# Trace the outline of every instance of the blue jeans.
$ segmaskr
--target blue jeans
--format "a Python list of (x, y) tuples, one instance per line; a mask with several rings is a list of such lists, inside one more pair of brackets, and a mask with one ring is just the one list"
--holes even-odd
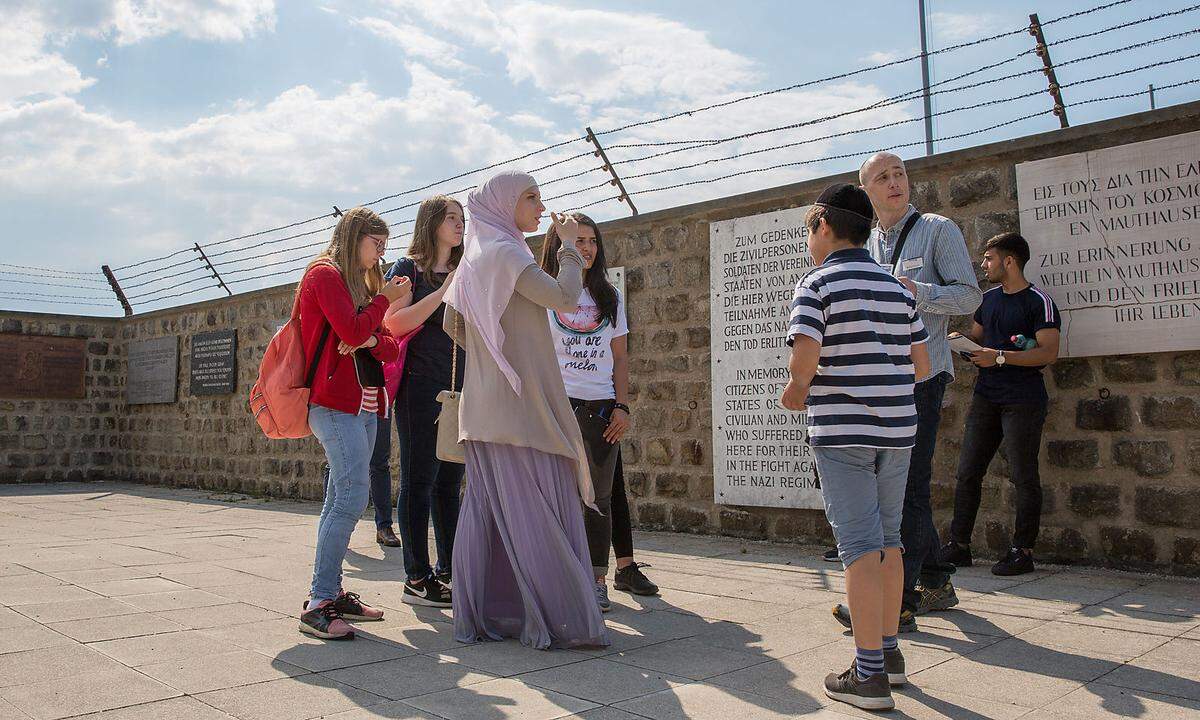
[(902, 547), (900, 528), (911, 449), (885, 449), (865, 447), (828, 447), (814, 446), (813, 451), (821, 480), (821, 491), (827, 518), (834, 532), (841, 561), (847, 568), (862, 556), (888, 548)]
[(914, 394), (918, 420), (915, 443), (912, 450), (904, 501), (901, 536), (905, 550), (903, 558), (904, 582), (903, 608), (915, 611), (921, 595), (915, 588), (919, 579), (924, 587), (940, 587), (948, 581), (954, 567), (941, 564), (939, 556), (940, 543), (933, 517), (930, 493), (932, 465), (945, 390), (952, 378), (949, 373), (943, 372), (915, 385)]
[[(390, 465), (391, 443), (390, 433), (392, 425), (391, 414), (387, 417), (377, 419), (374, 447), (369, 464), (370, 490), (370, 500), (374, 508), (376, 529), (381, 530), (392, 526), (391, 482)], [(328, 493), (330, 468), (327, 462), (322, 469), (323, 484)]]
[(309, 411), (309, 425), (325, 451), (330, 470), (324, 504), (319, 518), (311, 596), (314, 601), (331, 600), (336, 598), (341, 589), (341, 572), (351, 535), (366, 506), (369, 492), (368, 466), (375, 440), (377, 416), (372, 413), (354, 415), (311, 404)]
[(397, 501), (399, 536), (402, 542), (406, 577), (414, 581), (423, 580), (435, 572), (430, 563), (428, 540), (429, 523), (432, 518), (437, 554), (437, 574), (443, 574), (451, 572), (453, 547), (460, 505), (460, 489), (465, 470), (465, 465), (440, 461), (436, 456), (437, 428), (436, 422), (441, 406), (436, 399), (437, 394), (446, 387), (425, 377), (406, 374), (395, 405), (395, 421), (399, 446), (399, 487)]

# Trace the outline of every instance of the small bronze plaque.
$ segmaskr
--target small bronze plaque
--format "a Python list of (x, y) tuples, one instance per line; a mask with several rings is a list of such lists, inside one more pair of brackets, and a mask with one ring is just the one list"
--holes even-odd
[(0, 334), (0, 397), (11, 398), (79, 399), (86, 398), (85, 377), (87, 366), (87, 340), (83, 338), (6, 334)]

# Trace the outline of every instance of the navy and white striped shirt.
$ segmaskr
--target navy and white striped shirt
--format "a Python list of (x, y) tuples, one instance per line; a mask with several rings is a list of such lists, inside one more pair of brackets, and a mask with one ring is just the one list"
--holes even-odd
[(836, 250), (818, 267), (798, 282), (793, 301), (787, 340), (789, 347), (800, 334), (822, 343), (817, 373), (812, 381), (807, 402), (810, 445), (836, 447), (908, 448), (913, 447), (917, 418), (913, 394), (914, 374), (910, 345), (925, 342), (928, 337), (917, 311), (914, 298), (900, 282), (872, 259), (866, 248)]

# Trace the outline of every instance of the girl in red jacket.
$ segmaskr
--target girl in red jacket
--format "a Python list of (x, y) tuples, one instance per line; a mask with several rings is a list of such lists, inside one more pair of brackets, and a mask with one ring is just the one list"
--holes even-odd
[(334, 231), (330, 245), (308, 267), (297, 291), (300, 299), (300, 323), (307, 368), (317, 364), (310, 396), (309, 425), (325, 451), (331, 474), (325, 488), (325, 501), (318, 523), (315, 564), (310, 596), (300, 617), (300, 631), (325, 639), (352, 639), (355, 632), (344, 620), (382, 620), (383, 611), (365, 606), (357, 594), (345, 592), (341, 585), (341, 569), (352, 531), (365, 508), (369, 492), (368, 466), (379, 416), (385, 417), (392, 400), (386, 397), (381, 363), (398, 357), (397, 341), (380, 324), (390, 303), (412, 292), (407, 277), (385, 282), (379, 265), (389, 234), (387, 223), (372, 210), (360, 207), (344, 213)]

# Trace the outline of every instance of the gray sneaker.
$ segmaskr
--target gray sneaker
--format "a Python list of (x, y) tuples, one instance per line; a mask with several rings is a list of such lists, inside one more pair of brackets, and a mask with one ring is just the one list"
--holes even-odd
[(854, 662), (848, 670), (840, 674), (830, 673), (825, 680), (825, 691), (827, 696), (835, 700), (847, 703), (864, 710), (889, 710), (895, 707), (888, 680), (885, 674), (870, 675), (866, 680), (859, 680)]
[(597, 602), (602, 612), (609, 612), (611, 609), (611, 603), (608, 594), (607, 584), (604, 582), (597, 582), (594, 586), (594, 590)]
[(884, 650), (884, 667), (890, 686), (897, 686), (905, 684), (907, 680), (905, 668), (905, 661), (902, 652), (898, 648), (893, 650)]

